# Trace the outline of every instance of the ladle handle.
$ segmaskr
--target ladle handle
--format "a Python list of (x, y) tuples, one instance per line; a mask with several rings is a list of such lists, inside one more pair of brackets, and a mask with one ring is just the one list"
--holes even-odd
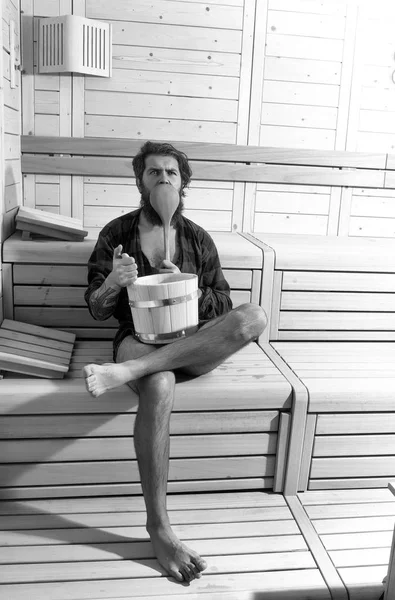
[(169, 235), (169, 223), (165, 223), (164, 226), (164, 235), (165, 255), (165, 260), (170, 261), (170, 254)]

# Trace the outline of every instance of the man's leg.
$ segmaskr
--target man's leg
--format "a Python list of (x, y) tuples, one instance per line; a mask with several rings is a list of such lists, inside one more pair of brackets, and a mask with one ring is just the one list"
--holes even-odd
[[(166, 499), (169, 459), (169, 423), (174, 400), (175, 377), (172, 371), (165, 371), (146, 376), (141, 379), (132, 382), (131, 387), (139, 394), (139, 405), (135, 424), (134, 441), (147, 514), (147, 530), (150, 536), (156, 557), (167, 573), (180, 581), (189, 581), (195, 577), (199, 578), (207, 565), (199, 555), (180, 542), (171, 529), (166, 506)], [(122, 341), (117, 354), (117, 363), (153, 354), (158, 351), (157, 347), (143, 344), (129, 336)]]
[(90, 365), (86, 366), (87, 372), (86, 383), (88, 391), (95, 397), (100, 395), (110, 389), (155, 373), (182, 369), (188, 373), (198, 375), (208, 372), (220, 364), (227, 358), (258, 337), (266, 327), (267, 321), (265, 313), (260, 306), (253, 304), (245, 304), (212, 321), (208, 327), (204, 327), (192, 336), (164, 346), (152, 354), (142, 356), (134, 360), (127, 360), (118, 364)]

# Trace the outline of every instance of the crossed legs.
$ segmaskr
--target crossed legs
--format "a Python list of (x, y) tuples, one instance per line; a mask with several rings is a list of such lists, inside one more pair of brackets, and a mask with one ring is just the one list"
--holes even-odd
[(188, 374), (195, 376), (209, 372), (231, 355), (260, 335), (266, 326), (266, 315), (258, 305), (246, 304), (210, 322), (193, 336), (159, 348), (142, 344), (131, 337), (125, 338), (119, 348), (116, 364), (100, 365), (88, 365), (84, 368), (87, 388), (93, 396), (97, 396), (114, 387), (127, 383), (139, 394), (139, 404), (134, 433), (135, 445), (147, 513), (147, 527), (158, 561), (170, 575), (181, 581), (189, 581), (200, 577), (207, 564), (199, 555), (185, 546), (176, 536), (170, 526), (166, 505), (166, 497), (169, 461), (169, 423), (174, 400), (175, 377), (174, 370), (179, 369)]

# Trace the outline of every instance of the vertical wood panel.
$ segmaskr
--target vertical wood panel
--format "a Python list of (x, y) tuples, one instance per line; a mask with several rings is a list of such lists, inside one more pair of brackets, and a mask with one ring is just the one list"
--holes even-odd
[(266, 37), (267, 16), (268, 8), (268, 0), (257, 0), (255, 19), (254, 51), (252, 69), (251, 98), (250, 107), (249, 126), (248, 143), (252, 145), (259, 145), (260, 141), (260, 124), (262, 105), (262, 96), (264, 77), (265, 51), (264, 52)]

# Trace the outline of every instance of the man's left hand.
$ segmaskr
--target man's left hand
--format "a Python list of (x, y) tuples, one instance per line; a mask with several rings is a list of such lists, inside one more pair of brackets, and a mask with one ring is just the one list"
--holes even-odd
[(170, 261), (168, 260), (163, 260), (163, 261), (159, 270), (159, 273), (163, 274), (170, 273), (181, 273), (181, 272), (177, 266)]

